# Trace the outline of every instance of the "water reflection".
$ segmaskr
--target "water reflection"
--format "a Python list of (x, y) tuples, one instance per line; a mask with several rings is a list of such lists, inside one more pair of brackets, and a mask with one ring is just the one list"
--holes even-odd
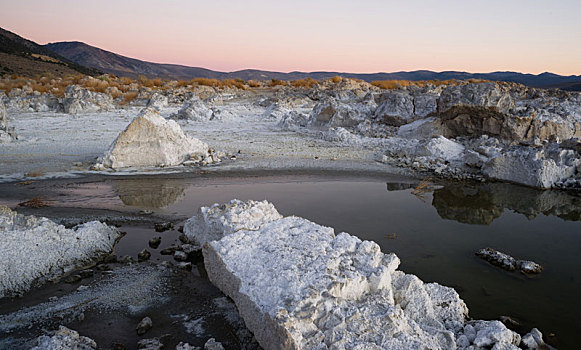
[(140, 179), (125, 179), (115, 180), (112, 185), (115, 192), (126, 206), (130, 206), (148, 209), (155, 209), (164, 208), (176, 202), (184, 197), (187, 184), (180, 179), (148, 178)]
[(434, 191), (432, 204), (436, 209), (441, 218), (458, 221), (462, 223), (482, 225), (489, 225), (496, 219), (501, 216), (504, 210), (508, 209), (532, 219), (541, 214), (548, 216), (555, 216), (570, 221), (581, 221), (581, 196), (561, 191), (542, 191), (525, 187), (499, 183), (490, 183), (486, 184), (459, 184), (449, 185)]

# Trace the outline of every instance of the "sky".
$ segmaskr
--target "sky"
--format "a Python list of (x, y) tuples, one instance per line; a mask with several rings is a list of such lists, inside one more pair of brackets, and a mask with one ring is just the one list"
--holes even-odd
[(357, 0), (299, 0), (287, 1), (265, 0), (214, 0), (210, 1), (184, 0), (101, 0), (97, 1), (75, 0), (0, 0), (0, 26), (41, 44), (60, 41), (80, 41), (119, 54), (152, 62), (181, 64), (221, 71), (233, 71), (247, 68), (277, 71), (332, 71), (362, 73), (405, 71), (425, 69), (436, 71), (455, 70), (472, 72), (515, 71), (537, 74), (547, 71), (564, 75), (581, 75), (581, 0), (423, 0)]

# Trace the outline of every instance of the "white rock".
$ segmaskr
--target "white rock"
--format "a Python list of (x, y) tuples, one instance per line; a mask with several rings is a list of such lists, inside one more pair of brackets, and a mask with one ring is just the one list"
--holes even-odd
[(415, 150), (411, 151), (413, 156), (426, 156), (449, 161), (458, 161), (463, 159), (465, 147), (459, 143), (448, 139), (442, 136), (440, 136), (426, 140), (421, 140)]
[(357, 125), (370, 117), (377, 106), (372, 103), (356, 103), (354, 102), (348, 103), (336, 101), (335, 99), (328, 99), (315, 105), (309, 116), (309, 125), (315, 126), (344, 127), (349, 127)]
[(213, 111), (202, 101), (196, 96), (193, 96), (189, 101), (184, 104), (177, 114), (172, 116), (173, 119), (182, 119), (194, 121), (209, 121), (213, 115)]
[[(395, 271), (400, 261), (394, 254), (383, 254), (377, 244), (359, 239), (346, 233), (335, 234), (331, 228), (320, 226), (302, 218), (289, 217), (263, 221), (254, 216), (249, 219), (247, 230), (241, 221), (236, 222), (237, 229), (231, 229), (226, 216), (214, 217), (209, 223), (218, 222), (229, 231), (220, 240), (208, 241), (203, 250), (205, 264), (211, 281), (234, 300), (243, 319), (264, 349), (336, 349), (351, 348), (364, 349), (387, 348), (391, 349), (430, 348), (450, 348), (455, 346), (454, 331), (461, 329), (468, 310), (453, 289), (433, 284), (424, 284), (416, 277)], [(280, 215), (271, 207), (264, 215), (273, 219)], [(190, 234), (216, 230), (200, 226)], [(244, 217), (239, 212), (237, 218)]]
[(160, 93), (156, 92), (157, 93), (153, 93), (148, 102), (146, 106), (151, 107), (159, 111), (163, 109), (164, 108), (168, 107), (169, 102), (168, 101), (168, 97)]
[(278, 125), (284, 130), (295, 130), (300, 127), (306, 127), (309, 123), (309, 116), (307, 115), (293, 110), (284, 115)]
[(414, 138), (418, 139), (425, 138), (430, 138), (441, 135), (443, 133), (440, 129), (441, 126), (438, 120), (434, 117), (428, 117), (430, 118), (420, 119), (405, 125), (400, 126), (397, 132), (397, 136), (408, 138)]
[(290, 111), (289, 109), (282, 106), (278, 103), (274, 103), (268, 107), (262, 115), (263, 118), (273, 119), (277, 120), (281, 120), (284, 116), (288, 114)]
[(336, 128), (330, 128), (329, 130), (322, 132), (322, 138), (327, 141), (336, 142), (340, 142), (353, 145), (361, 143), (361, 137), (354, 134), (342, 127), (338, 127)]
[(2, 252), (0, 256), (0, 297), (21, 293), (26, 291), (35, 285), (59, 278), (69, 272), (87, 265), (111, 252), (116, 241), (122, 234), (116, 229), (96, 221), (86, 223), (73, 229), (67, 229), (46, 218), (21, 215), (5, 207), (0, 207), (0, 235), (3, 240)]
[(184, 233), (189, 241), (199, 246), (203, 246), (206, 242), (218, 240), (225, 236), (240, 230), (254, 230), (260, 228), (263, 224), (283, 218), (271, 203), (264, 201), (242, 201), (235, 199), (225, 204), (215, 204), (210, 207), (201, 207), (196, 215), (186, 221), (184, 225)]
[(217, 342), (214, 338), (210, 338), (204, 345), (204, 350), (224, 350), (224, 349), (223, 345), (219, 342)]
[(481, 348), (499, 345), (514, 346), (511, 348), (516, 348), (520, 344), (521, 338), (518, 334), (510, 330), (500, 321), (477, 321), (472, 323), (476, 331), (476, 337), (472, 343), (476, 346)]
[(527, 349), (531, 350), (544, 349), (545, 347), (545, 343), (544, 343), (542, 334), (537, 328), (533, 328), (531, 331), (522, 337), (521, 344), (522, 345)]
[(206, 157), (208, 153), (208, 146), (200, 140), (186, 136), (176, 121), (164, 119), (157, 111), (150, 108), (145, 108), (140, 113), (117, 138), (103, 157), (100, 162), (103, 167), (115, 169), (129, 167), (164, 166), (173, 166), (181, 164), (192, 156)]
[(535, 187), (544, 188), (550, 188), (558, 182), (565, 180), (575, 175), (577, 166), (581, 165), (581, 161), (573, 150), (534, 148), (520, 146), (516, 146), (500, 154), (493, 158), (483, 166), (483, 173), (489, 177), (494, 179), (503, 180)]
[(190, 343), (185, 343), (181, 342), (176, 346), (176, 350), (200, 350), (200, 348), (189, 344)]
[(69, 350), (73, 349), (78, 350), (92, 350), (97, 348), (95, 341), (87, 337), (81, 336), (75, 331), (63, 326), (59, 326), (59, 329), (51, 336), (44, 335), (37, 338), (36, 341), (36, 346), (32, 347), (31, 350)]
[(111, 95), (90, 91), (78, 85), (71, 85), (66, 88), (63, 105), (65, 113), (75, 114), (80, 113), (87, 113), (111, 110), (115, 108)]
[(163, 349), (164, 345), (163, 344), (159, 339), (155, 338), (152, 338), (148, 339), (142, 339), (138, 341), (137, 346), (138, 349), (147, 350), (159, 350)]
[(13, 133), (8, 126), (7, 115), (6, 109), (3, 102), (0, 99), (0, 143), (13, 141), (12, 140), (14, 139), (14, 135)]

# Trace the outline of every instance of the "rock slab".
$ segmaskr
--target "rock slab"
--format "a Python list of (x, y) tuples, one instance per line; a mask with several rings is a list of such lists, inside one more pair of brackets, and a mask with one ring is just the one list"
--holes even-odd
[[(235, 302), (241, 317), (264, 349), (406, 349), (419, 348), (442, 349), (465, 348), (483, 345), (510, 349), (520, 344), (520, 336), (496, 321), (481, 321), (473, 325), (466, 323), (468, 308), (453, 289), (433, 283), (425, 284), (416, 276), (397, 271), (399, 260), (394, 254), (384, 254), (376, 243), (359, 239), (346, 233), (335, 234), (332, 228), (321, 226), (300, 217), (283, 217), (267, 202), (233, 202), (201, 209), (187, 233), (191, 239), (200, 233), (197, 243), (203, 244), (204, 261), (210, 280)], [(214, 233), (214, 241), (208, 233)]]
[(33, 286), (59, 278), (76, 269), (87, 265), (100, 258), (109, 255), (117, 239), (121, 237), (121, 233), (116, 229), (97, 221), (90, 222), (68, 229), (46, 218), (20, 215), (6, 207), (0, 207), (0, 235), (3, 239), (2, 252), (0, 256), (0, 298), (25, 292)]

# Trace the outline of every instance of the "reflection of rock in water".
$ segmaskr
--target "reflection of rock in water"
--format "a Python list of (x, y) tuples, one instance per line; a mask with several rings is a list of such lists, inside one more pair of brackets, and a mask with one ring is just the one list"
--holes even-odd
[(581, 199), (579, 195), (558, 191), (541, 191), (526, 187), (497, 183), (490, 183), (486, 184), (458, 184), (447, 186), (434, 192), (432, 204), (442, 218), (470, 224), (488, 225), (501, 215), (505, 208), (521, 214), (531, 219), (540, 214), (559, 217), (565, 220), (576, 221), (581, 221)]
[(167, 207), (185, 196), (185, 185), (182, 180), (176, 179), (146, 178), (140, 179), (124, 179), (113, 181), (113, 187), (115, 191), (125, 205), (153, 209)]
[(416, 185), (409, 183), (386, 183), (387, 191), (397, 191), (406, 190), (411, 188), (415, 188), (417, 185), (416, 183)]

